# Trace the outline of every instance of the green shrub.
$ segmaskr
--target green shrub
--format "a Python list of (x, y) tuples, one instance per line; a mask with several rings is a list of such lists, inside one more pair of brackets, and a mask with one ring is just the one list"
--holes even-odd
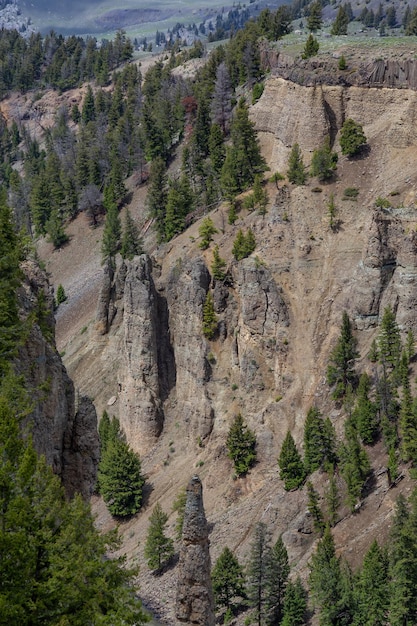
[(345, 189), (343, 193), (343, 199), (356, 199), (359, 194), (359, 189), (354, 187), (349, 187)]

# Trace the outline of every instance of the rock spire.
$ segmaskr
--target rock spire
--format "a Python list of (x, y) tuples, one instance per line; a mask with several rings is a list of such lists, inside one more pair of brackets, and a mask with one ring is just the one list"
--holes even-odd
[(211, 626), (215, 624), (213, 595), (210, 574), (211, 567), (209, 550), (208, 527), (203, 504), (202, 484), (199, 476), (193, 476), (187, 487), (187, 495), (184, 516), (182, 546), (180, 553), (176, 603), (176, 626), (186, 625)]

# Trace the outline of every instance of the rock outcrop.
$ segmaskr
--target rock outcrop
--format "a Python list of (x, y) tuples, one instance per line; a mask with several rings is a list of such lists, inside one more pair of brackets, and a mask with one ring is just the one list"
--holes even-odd
[[(160, 380), (165, 377), (160, 367), (161, 362), (160, 355), (169, 356), (169, 351), (165, 344), (167, 338), (166, 323), (159, 313), (158, 298), (152, 276), (152, 264), (148, 255), (141, 255), (128, 264), (124, 288), (124, 354), (125, 368), (119, 375), (121, 389), (120, 396), (120, 423), (130, 442), (138, 451), (142, 452), (154, 444), (162, 429), (164, 419), (162, 402), (163, 396), (163, 387)], [(173, 367), (169, 362), (169, 357), (164, 359), (165, 367), (171, 371)]]
[(176, 388), (177, 414), (187, 426), (190, 436), (206, 438), (212, 430), (214, 417), (213, 409), (209, 400), (205, 383), (209, 380), (211, 372), (210, 365), (207, 358), (208, 346), (202, 331), (203, 308), (210, 281), (210, 275), (204, 262), (200, 257), (173, 269), (167, 287), (167, 299), (170, 315), (170, 335), (172, 344), (174, 348), (176, 368)]
[(367, 328), (378, 324), (379, 317), (387, 305), (393, 306), (396, 311), (396, 319), (403, 330), (412, 329), (415, 335), (417, 331), (417, 322), (415, 316), (417, 301), (417, 234), (414, 228), (408, 228), (408, 222), (415, 224), (415, 211), (407, 211), (407, 209), (379, 209), (374, 211), (369, 230), (368, 244), (364, 252), (363, 259), (359, 265), (355, 277), (356, 288), (353, 293), (354, 314), (358, 328)]
[(41, 307), (41, 312), (36, 314), (42, 318), (31, 325), (30, 333), (24, 345), (20, 348), (16, 364), (17, 371), (24, 376), (26, 388), (30, 391), (31, 411), (26, 420), (26, 426), (30, 429), (37, 452), (44, 455), (56, 474), (60, 475), (69, 496), (80, 491), (86, 498), (91, 495), (95, 484), (99, 454), (99, 446), (96, 411), (91, 401), (84, 397), (76, 403), (74, 386), (55, 347), (54, 337), (53, 294), (45, 275), (33, 262), (26, 262), (23, 267), (25, 276), (23, 287), (20, 291), (20, 302), (22, 313), (26, 318)]
[(178, 577), (176, 603), (176, 612), (177, 626), (183, 625), (214, 626), (215, 622), (213, 594), (210, 573), (211, 569), (209, 548), (208, 529), (203, 503), (203, 490), (201, 481), (198, 476), (193, 476), (188, 484), (182, 535), (182, 544), (178, 569)]

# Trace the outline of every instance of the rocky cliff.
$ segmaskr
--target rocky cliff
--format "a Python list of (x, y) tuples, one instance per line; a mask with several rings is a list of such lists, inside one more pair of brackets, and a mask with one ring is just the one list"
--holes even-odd
[[(247, 557), (253, 525), (261, 519), (269, 525), (275, 538), (283, 532), (293, 566), (303, 575), (316, 538), (307, 511), (305, 491), (286, 493), (278, 475), (277, 458), (289, 427), (301, 447), (305, 414), (314, 403), (331, 419), (339, 436), (343, 436), (344, 409), (332, 403), (325, 376), (330, 352), (339, 334), (343, 310), (353, 319), (361, 356), (359, 367), (367, 367), (365, 358), (386, 305), (393, 306), (404, 337), (410, 327), (417, 333), (415, 311), (417, 292), (416, 199), (417, 169), (416, 92), (412, 90), (324, 84), (305, 85), (273, 75), (266, 81), (263, 95), (251, 111), (270, 170), (285, 172), (291, 146), (298, 141), (306, 164), (328, 135), (340, 156), (335, 180), (324, 185), (311, 178), (304, 187), (267, 183), (269, 198), (266, 216), (242, 209), (235, 225), (228, 224), (226, 204), (210, 212), (218, 232), (213, 238), (227, 264), (228, 279), (223, 285), (211, 277), (212, 251), (199, 249), (198, 222), (168, 244), (156, 247), (150, 237), (146, 248), (149, 253), (121, 266), (102, 292), (98, 323), (91, 319), (85, 333), (78, 332), (61, 344), (70, 373), (83, 393), (92, 393), (98, 412), (105, 408), (119, 417), (131, 445), (140, 452), (150, 488), (149, 504), (159, 501), (167, 512), (196, 466), (204, 486), (205, 507), (212, 530), (210, 536), (212, 561), (227, 544), (243, 561)], [(375, 474), (375, 489), (368, 495), (352, 526), (349, 510), (342, 506), (334, 533), (337, 547), (355, 561), (376, 535), (386, 535), (397, 492), (410, 493), (408, 477), (394, 490), (388, 490), (383, 472), (386, 460), (382, 445), (369, 450)], [(224, 442), (232, 419), (239, 411), (256, 434), (258, 461), (246, 478), (235, 480)], [(145, 565), (141, 577), (142, 593), (161, 609), (170, 624), (174, 622), (175, 571), (164, 574), (163, 581), (147, 581)], [(360, 158), (348, 159), (339, 153), (338, 138), (342, 123), (349, 116), (363, 124), (369, 148)], [(139, 542), (145, 537), (151, 505), (124, 527), (124, 551), (142, 560)], [(236, 263), (230, 250), (238, 230), (252, 227), (257, 248), (249, 258)], [(202, 310), (208, 289), (212, 289), (219, 329), (212, 342), (202, 334)], [(328, 203), (333, 196), (336, 208), (337, 229), (329, 228)], [(130, 205), (139, 220), (145, 213), (140, 197)], [(324, 477), (317, 473), (312, 479), (320, 494), (325, 490)], [(71, 245), (61, 253), (59, 262), (68, 266)], [(378, 197), (386, 198), (391, 206), (381, 209), (374, 204)], [(343, 194), (346, 188), (357, 188), (356, 201)], [(70, 297), (65, 312), (67, 319), (73, 305)], [(171, 515), (168, 530), (173, 533), (175, 518)]]
[(79, 491), (86, 497), (91, 496), (95, 485), (99, 451), (96, 410), (89, 397), (76, 395), (73, 383), (69, 377), (55, 346), (53, 306), (53, 293), (45, 274), (35, 263), (28, 261), (24, 264), (24, 282), (20, 294), (20, 303), (23, 317), (36, 320), (30, 326), (29, 336), (19, 350), (16, 366), (18, 373), (23, 375), (31, 403), (31, 411), (26, 420), (26, 425), (31, 432), (36, 450), (43, 455), (54, 470), (62, 479), (66, 490), (70, 496)]

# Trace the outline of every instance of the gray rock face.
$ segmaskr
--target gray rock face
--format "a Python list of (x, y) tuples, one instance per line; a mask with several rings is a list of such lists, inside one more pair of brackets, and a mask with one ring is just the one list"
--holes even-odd
[(170, 314), (170, 335), (175, 354), (176, 371), (177, 403), (178, 416), (188, 424), (190, 434), (204, 438), (209, 435), (212, 429), (214, 416), (205, 386), (210, 376), (210, 366), (207, 360), (208, 345), (204, 338), (202, 327), (203, 308), (210, 281), (210, 276), (203, 259), (197, 259), (183, 266), (179, 272), (173, 271), (168, 285), (167, 298)]
[(143, 255), (129, 262), (124, 287), (124, 350), (125, 370), (121, 373), (122, 387), (120, 397), (121, 406), (120, 413), (120, 422), (129, 442), (138, 450), (142, 452), (154, 443), (162, 430), (164, 417), (161, 399), (160, 373), (158, 352), (161, 348), (164, 333), (158, 311), (158, 298), (152, 277), (152, 265), (148, 255)]
[(16, 364), (17, 371), (23, 375), (33, 407), (26, 421), (26, 425), (30, 428), (37, 453), (44, 455), (48, 463), (63, 480), (67, 493), (71, 495), (78, 491), (86, 497), (90, 496), (95, 485), (99, 451), (99, 443), (97, 429), (97, 416), (92, 402), (87, 398), (81, 398), (76, 409), (74, 386), (61, 360), (54, 343), (53, 294), (45, 275), (34, 263), (26, 262), (24, 266), (25, 281), (19, 297), (23, 314), (28, 315), (35, 308), (39, 295), (43, 292), (48, 313), (45, 322), (48, 331), (46, 337), (37, 324), (33, 325), (27, 340), (20, 350)]
[(215, 622), (214, 611), (214, 605), (210, 573), (211, 569), (209, 548), (208, 529), (203, 503), (202, 484), (198, 476), (194, 476), (190, 481), (187, 487), (187, 497), (184, 515), (183, 534), (178, 571), (178, 578), (176, 602), (176, 617), (178, 626), (183, 624), (205, 626), (214, 626)]
[(406, 220), (402, 219), (395, 215), (395, 210), (376, 210), (373, 216), (368, 239), (368, 245), (364, 254), (363, 260), (357, 271), (355, 279), (355, 289), (353, 293), (353, 303), (358, 329), (376, 325), (385, 307), (389, 305), (395, 309), (397, 314), (397, 321), (403, 329), (412, 329), (415, 334), (417, 327), (415, 316), (415, 310), (417, 303), (417, 235), (414, 229), (406, 233)]

